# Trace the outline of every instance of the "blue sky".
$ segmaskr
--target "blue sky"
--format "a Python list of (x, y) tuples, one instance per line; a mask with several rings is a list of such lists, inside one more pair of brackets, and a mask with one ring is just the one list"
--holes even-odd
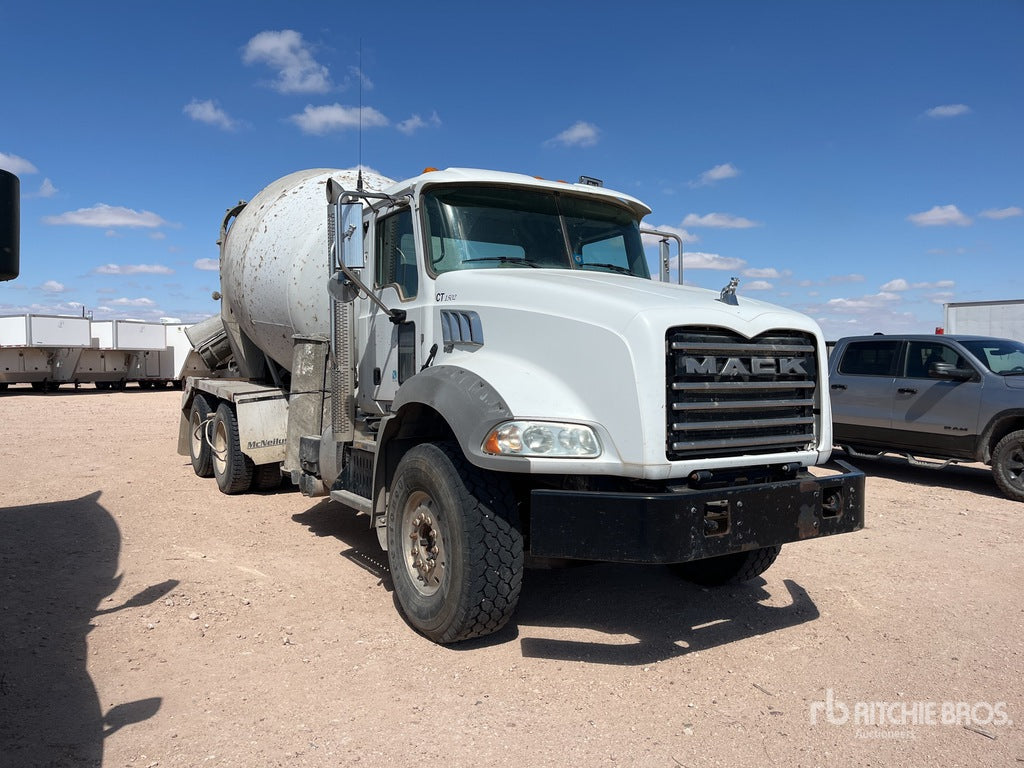
[[(738, 275), (741, 293), (807, 312), (820, 322), (828, 338), (863, 332), (930, 331), (941, 323), (943, 302), (1023, 298), (1024, 283), (1024, 2), (581, 2), (451, 3), (201, 2), (0, 2), (0, 164), (22, 179), (22, 276), (0, 286), (0, 314), (92, 311), (95, 317), (200, 319), (217, 311), (216, 237), (224, 210), (286, 173), (305, 168), (366, 166), (396, 180), (416, 175), (426, 166), (482, 167), (574, 181), (582, 173), (643, 199), (654, 209), (644, 224), (678, 232), (685, 240), (685, 281), (717, 290)], [(362, 129), (357, 131), (361, 81)]]

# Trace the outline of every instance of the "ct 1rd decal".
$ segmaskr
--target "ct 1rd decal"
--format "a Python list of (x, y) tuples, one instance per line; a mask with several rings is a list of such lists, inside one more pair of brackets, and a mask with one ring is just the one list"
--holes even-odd
[(439, 292), (435, 294), (435, 301), (439, 303), (444, 302), (454, 302), (457, 298), (457, 294), (450, 294), (443, 292)]

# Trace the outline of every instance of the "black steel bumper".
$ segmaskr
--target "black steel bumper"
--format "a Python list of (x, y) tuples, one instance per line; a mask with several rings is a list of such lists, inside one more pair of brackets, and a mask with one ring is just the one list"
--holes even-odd
[(840, 473), (820, 477), (802, 476), (791, 480), (703, 490), (645, 494), (550, 490), (532, 490), (529, 531), (529, 551), (533, 556), (636, 563), (670, 563), (690, 561), (737, 552), (859, 530), (864, 524), (864, 474), (844, 461), (835, 460), (824, 467)]

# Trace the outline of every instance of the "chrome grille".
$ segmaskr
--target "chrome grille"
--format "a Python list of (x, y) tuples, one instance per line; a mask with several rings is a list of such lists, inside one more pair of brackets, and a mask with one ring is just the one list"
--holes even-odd
[(669, 329), (666, 338), (667, 362), (667, 430), (666, 453), (669, 460), (770, 453), (806, 449), (815, 443), (817, 414), (814, 405), (817, 371), (815, 336), (800, 331), (774, 330), (749, 339), (726, 329), (707, 327), (680, 327)]

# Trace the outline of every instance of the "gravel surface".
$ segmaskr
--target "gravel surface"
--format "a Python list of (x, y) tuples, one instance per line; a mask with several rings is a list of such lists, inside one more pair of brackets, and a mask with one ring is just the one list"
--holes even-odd
[(453, 647), (436, 646), (410, 630), (395, 608), (386, 562), (364, 516), (290, 491), (225, 497), (175, 452), (180, 392), (156, 391), (34, 393), (20, 385), (0, 394), (4, 443), (0, 492), (0, 766), (387, 766), (992, 766), (1024, 765), (1024, 651), (1019, 548), (1024, 505), (1001, 498), (984, 466), (928, 471), (893, 461), (856, 461), (867, 473), (867, 528), (857, 533), (787, 546), (765, 577), (739, 588), (708, 590), (682, 583), (666, 568), (594, 564), (528, 570), (517, 614), (499, 634)]

